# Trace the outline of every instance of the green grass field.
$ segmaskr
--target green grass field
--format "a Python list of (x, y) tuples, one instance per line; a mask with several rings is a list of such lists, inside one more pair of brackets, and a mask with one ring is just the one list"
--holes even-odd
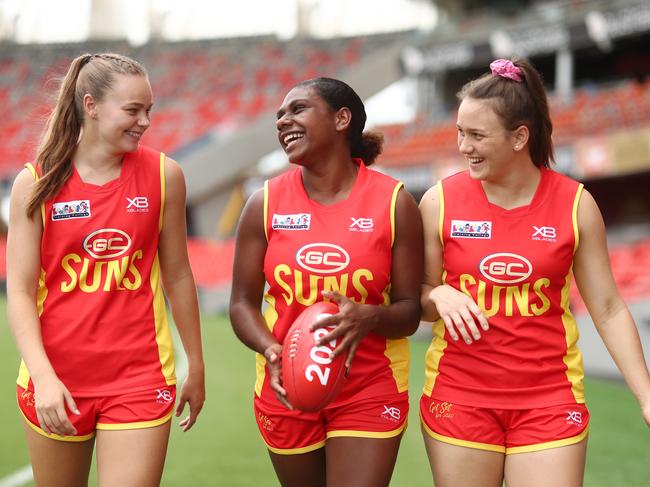
[[(238, 342), (224, 316), (206, 316), (203, 322), (203, 329), (207, 376), (207, 401), (197, 424), (189, 433), (182, 433), (177, 426), (173, 431), (163, 481), (164, 486), (273, 486), (277, 483), (264, 446), (258, 434), (252, 412), (252, 389), (254, 373), (254, 354)], [(589, 379), (586, 384), (592, 422), (585, 485), (589, 487), (641, 487), (650, 485), (650, 431), (645, 427), (634, 399), (622, 384)], [(0, 405), (5, 421), (0, 443), (0, 479), (28, 464), (20, 417), (15, 401), (15, 380), (18, 358), (5, 317), (5, 301), (3, 297), (0, 301)], [(428, 343), (413, 340), (411, 349), (412, 359), (411, 389), (412, 408), (409, 427), (403, 440), (391, 486), (401, 487), (432, 486), (432, 480), (422, 441), (416, 407), (423, 378), (423, 357)], [(90, 485), (97, 485), (93, 478)]]

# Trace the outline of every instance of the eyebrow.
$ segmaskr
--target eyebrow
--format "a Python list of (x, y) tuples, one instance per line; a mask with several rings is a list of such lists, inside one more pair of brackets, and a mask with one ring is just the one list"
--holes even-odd
[[(309, 101), (305, 98), (300, 98), (291, 101), (288, 106), (290, 108), (301, 102), (305, 103)], [(277, 111), (276, 116), (278, 119), (282, 117), (286, 112), (287, 111), (281, 108)]]
[(151, 109), (152, 108), (154, 104), (152, 103), (147, 107), (143, 104), (139, 102), (131, 101), (133, 102), (128, 102), (123, 105), (123, 107), (129, 106), (130, 105), (134, 105), (140, 107), (145, 107), (149, 109)]

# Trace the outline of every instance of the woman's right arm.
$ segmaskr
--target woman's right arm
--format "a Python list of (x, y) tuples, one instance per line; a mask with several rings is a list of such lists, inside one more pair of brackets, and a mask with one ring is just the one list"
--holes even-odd
[(264, 227), (264, 197), (263, 190), (259, 190), (250, 197), (243, 210), (237, 230), (235, 248), (231, 297), (229, 311), (231, 323), (235, 333), (240, 340), (251, 349), (263, 355), (266, 359), (270, 375), (270, 384), (281, 402), (291, 409), (286, 399), (286, 392), (281, 385), (281, 359), (282, 346), (269, 330), (261, 313), (262, 298), (265, 284), (264, 267), (264, 260), (267, 247), (267, 243)]
[(75, 414), (79, 414), (75, 403), (66, 387), (60, 382), (48, 358), (43, 345), (37, 307), (37, 292), (40, 273), (40, 246), (42, 234), (42, 221), (39, 213), (34, 214), (32, 218), (27, 216), (26, 210), (35, 180), (26, 168), (17, 176), (12, 189), (11, 197), (9, 227), (7, 241), (7, 275), (8, 319), (19, 351), (34, 384), (37, 416), (41, 427), (46, 432), (61, 435), (71, 435), (77, 433), (67, 417), (65, 405)]
[(458, 340), (460, 334), (465, 342), (469, 344), (474, 340), (480, 339), (481, 335), (475, 319), (479, 322), (481, 328), (486, 331), (489, 327), (486, 317), (472, 298), (452, 287), (442, 282), (443, 264), (443, 249), (440, 237), (440, 195), (438, 185), (435, 185), (425, 193), (419, 205), (423, 222), (424, 244), (424, 279), (421, 292), (422, 320), (427, 321), (435, 321), (442, 318), (450, 337), (454, 340)]

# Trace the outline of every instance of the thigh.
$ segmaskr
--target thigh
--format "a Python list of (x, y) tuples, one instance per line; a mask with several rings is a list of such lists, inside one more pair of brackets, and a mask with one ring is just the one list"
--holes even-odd
[(321, 487), (326, 487), (325, 453), (324, 448), (321, 448), (304, 453), (290, 454), (281, 454), (268, 450), (275, 472), (282, 487), (304, 487), (306, 486)]
[(339, 437), (329, 438), (326, 443), (327, 485), (331, 487), (377, 487), (388, 486), (393, 472), (402, 435), (401, 433), (396, 436), (385, 438)]
[(161, 480), (165, 459), (170, 429), (171, 420), (155, 427), (118, 430), (97, 430), (96, 440), (97, 450), (97, 466), (99, 481), (99, 485), (129, 487), (141, 487), (158, 486)]
[(93, 447), (93, 439), (82, 441), (61, 440), (49, 438), (37, 432), (31, 424), (25, 422), (24, 427), (26, 434), (27, 443), (36, 486), (59, 487), (82, 487), (88, 485), (88, 477), (92, 459)]
[(504, 473), (504, 453), (461, 446), (439, 441), (430, 436), (423, 425), (423, 434), (426, 448), (436, 487), (501, 487)]
[(555, 487), (581, 487), (583, 482), (587, 443), (586, 438), (576, 444), (526, 453), (520, 453), (508, 455), (505, 462), (505, 475), (507, 487), (545, 487), (551, 485)]

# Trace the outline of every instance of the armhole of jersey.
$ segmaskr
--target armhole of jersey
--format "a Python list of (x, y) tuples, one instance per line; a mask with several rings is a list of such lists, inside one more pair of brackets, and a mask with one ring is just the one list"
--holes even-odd
[(391, 233), (391, 247), (393, 246), (395, 238), (395, 214), (397, 197), (400, 189), (405, 185), (401, 182), (398, 182), (394, 188), (391, 200), (390, 211)]
[(160, 203), (159, 226), (159, 233), (162, 231), (163, 225), (166, 189), (165, 170), (165, 154), (161, 151), (159, 160), (160, 172)]
[(439, 236), (442, 246), (444, 247), (443, 229), (444, 223), (444, 193), (443, 191), (442, 180), (437, 183), (439, 195)]
[(576, 192), (573, 205), (572, 212), (572, 219), (574, 234), (574, 245), (573, 254), (577, 251), (579, 244), (579, 233), (577, 211), (579, 202), (584, 186), (582, 183), (580, 183)]
[(263, 217), (264, 231), (267, 242), (269, 237), (268, 234), (268, 202), (269, 186), (269, 182), (267, 179), (264, 183), (264, 190), (263, 213)]
[[(25, 164), (25, 167), (29, 170), (33, 177), (36, 182), (40, 179), (38, 173), (34, 164), (30, 162)], [(40, 206), (40, 210), (42, 219), (43, 226), (45, 226), (45, 202), (41, 202)]]

